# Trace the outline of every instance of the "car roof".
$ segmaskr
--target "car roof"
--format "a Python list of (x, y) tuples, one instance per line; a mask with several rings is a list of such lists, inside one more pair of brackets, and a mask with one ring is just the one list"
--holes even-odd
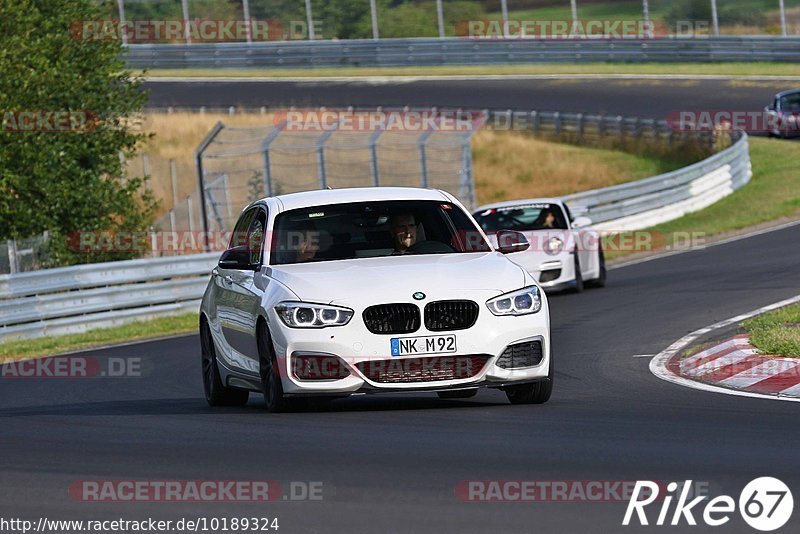
[(790, 90), (783, 91), (777, 94), (776, 93), (775, 98), (779, 98), (792, 94), (800, 93), (800, 89), (792, 89)]
[(527, 199), (507, 201), (484, 205), (473, 210), (473, 213), (489, 209), (494, 209), (503, 208), (533, 204), (546, 203), (563, 205), (563, 200), (556, 198), (535, 198), (531, 199)]
[(400, 200), (419, 200), (450, 201), (440, 190), (406, 187), (361, 187), (359, 188), (348, 188), (307, 191), (287, 194), (274, 197), (281, 204), (283, 210), (290, 210), (312, 206), (349, 203), (356, 202), (366, 202)]

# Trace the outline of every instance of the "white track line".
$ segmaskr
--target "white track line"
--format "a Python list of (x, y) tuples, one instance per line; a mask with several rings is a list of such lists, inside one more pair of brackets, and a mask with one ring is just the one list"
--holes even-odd
[[(697, 330), (683, 337), (658, 354), (650, 361), (649, 368), (654, 375), (662, 380), (687, 387), (706, 391), (755, 398), (796, 402), (800, 402), (800, 398), (786, 397), (735, 390), (698, 382), (673, 374), (667, 367), (668, 361), (681, 350), (695, 341), (702, 336), (717, 329), (732, 325), (761, 314), (796, 303), (800, 301), (800, 295), (739, 315)], [(800, 385), (780, 392), (785, 394), (795, 389), (800, 390)]]
[(254, 82), (261, 83), (268, 82), (277, 83), (282, 82), (297, 83), (344, 82), (348, 83), (359, 82), (374, 84), (410, 83), (421, 81), (487, 81), (561, 80), (686, 80), (753, 81), (800, 81), (800, 76), (791, 76), (747, 75), (743, 76), (725, 75), (620, 74), (548, 74), (470, 75), (435, 75), (361, 76), (297, 77), (255, 76), (251, 77), (223, 76), (219, 77), (207, 76), (188, 77), (172, 76), (147, 76), (143, 78), (148, 82), (166, 82), (197, 83), (220, 82)]

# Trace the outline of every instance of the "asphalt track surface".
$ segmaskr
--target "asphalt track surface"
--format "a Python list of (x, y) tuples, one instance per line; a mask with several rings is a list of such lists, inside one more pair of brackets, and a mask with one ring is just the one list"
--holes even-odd
[(460, 107), (467, 109), (509, 109), (602, 113), (664, 119), (671, 113), (683, 110), (712, 110), (761, 111), (776, 93), (800, 85), (798, 81), (699, 79), (686, 78), (658, 79), (554, 79), (513, 78), (478, 80), (414, 79), (398, 81), (387, 80), (309, 81), (206, 81), (189, 83), (176, 81), (148, 81), (143, 85), (150, 93), (149, 107), (186, 107), (190, 108), (242, 106), (248, 108), (292, 106), (309, 107), (324, 105), (333, 107), (360, 106)]
[[(501, 392), (487, 391), (468, 401), (443, 401), (430, 394), (357, 397), (334, 402), (327, 410), (274, 415), (265, 412), (255, 394), (246, 408), (208, 408), (202, 397), (198, 338), (194, 336), (95, 351), (84, 356), (143, 359), (141, 378), (44, 379), (3, 378), (0, 382), (1, 517), (78, 519), (216, 517), (279, 517), (282, 532), (635, 532), (657, 528), (621, 527), (625, 502), (491, 503), (461, 501), (454, 490), (463, 480), (612, 481), (689, 479), (708, 483), (711, 495), (738, 495), (749, 479), (775, 475), (796, 490), (800, 487), (800, 462), (796, 459), (800, 432), (795, 403), (735, 397), (685, 388), (659, 380), (648, 372), (649, 359), (632, 356), (655, 353), (692, 330), (800, 293), (800, 232), (796, 226), (754, 237), (611, 270), (608, 288), (551, 298), (557, 381), (551, 402), (540, 406), (510, 406)], [(323, 482), (323, 501), (258, 503), (80, 502), (70, 497), (67, 488), (78, 480), (262, 480)], [(752, 532), (737, 513), (719, 532)], [(684, 524), (661, 530), (702, 532), (713, 529)], [(800, 514), (797, 509), (784, 532), (796, 527)], [(648, 516), (655, 522), (657, 507)]]
[[(695, 329), (800, 293), (800, 231), (796, 226), (739, 241), (611, 270), (609, 287), (576, 295), (560, 295), (550, 298), (556, 359), (556, 387), (550, 403), (540, 406), (510, 406), (501, 392), (487, 391), (468, 401), (443, 401), (430, 394), (375, 396), (338, 400), (325, 410), (276, 415), (265, 413), (256, 394), (246, 408), (210, 409), (202, 398), (198, 338), (191, 336), (82, 353), (103, 363), (110, 358), (141, 358), (141, 377), (64, 379), (0, 378), (0, 518), (101, 519), (279, 517), (282, 532), (604, 532), (652, 530), (658, 527), (621, 527), (626, 502), (489, 503), (464, 502), (455, 494), (458, 483), (468, 480), (599, 481), (690, 480), (707, 482), (711, 495), (737, 495), (748, 481), (759, 476), (778, 476), (800, 495), (800, 466), (795, 449), (800, 438), (796, 404), (729, 396), (688, 389), (659, 380), (648, 372), (649, 359), (633, 356), (655, 353)], [(418, 82), (401, 84), (260, 82), (194, 84), (148, 83), (152, 106), (400, 105), (554, 109), (660, 117), (676, 109), (760, 109), (786, 82), (664, 81), (573, 81), (513, 80), (505, 82)], [(290, 482), (323, 482), (322, 501), (264, 503), (80, 502), (67, 491), (78, 480), (145, 480), (276, 480), (286, 490)], [(736, 513), (729, 524), (715, 531), (752, 532)], [(707, 531), (683, 522), (681, 527), (659, 527), (668, 531)], [(797, 510), (785, 531), (800, 521)], [(651, 509), (648, 516), (653, 523), (659, 509)]]

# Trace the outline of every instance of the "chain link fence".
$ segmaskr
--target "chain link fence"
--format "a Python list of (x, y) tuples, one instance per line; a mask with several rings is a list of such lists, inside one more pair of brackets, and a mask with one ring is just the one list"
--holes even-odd
[(233, 127), (218, 123), (198, 149), (197, 160), (206, 208), (206, 217), (202, 230), (211, 232), (231, 229), (242, 207), (259, 198), (317, 189), (380, 186), (396, 186), (440, 188), (452, 192), (469, 208), (476, 204), (472, 163), (471, 138), (487, 119), (484, 113), (464, 112), (468, 126), (457, 130), (444, 128), (444, 113), (433, 110), (380, 110), (381, 117), (395, 115), (408, 124), (407, 118), (413, 114), (428, 119), (427, 128), (418, 128), (416, 123), (409, 129), (358, 128), (343, 123), (361, 113), (374, 113), (349, 110), (329, 112), (338, 118), (326, 126), (309, 128), (307, 115), (298, 120), (273, 120), (272, 124), (262, 127)]

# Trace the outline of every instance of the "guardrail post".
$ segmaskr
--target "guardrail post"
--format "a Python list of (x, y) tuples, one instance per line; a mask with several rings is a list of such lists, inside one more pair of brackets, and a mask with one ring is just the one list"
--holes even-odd
[(126, 20), (124, 4), (124, 0), (117, 0), (118, 9), (119, 13), (121, 33), (121, 37), (122, 45), (124, 46), (128, 44), (127, 35), (127, 31), (125, 31), (126, 26), (125, 22)]
[(252, 43), (252, 32), (251, 19), (249, 5), (249, 0), (242, 0), (243, 13), (244, 17), (246, 32), (246, 39), (248, 43)]
[(369, 140), (370, 154), (370, 167), (373, 184), (377, 188), (380, 184), (379, 169), (378, 165), (377, 148), (377, 143), (378, 139), (383, 132), (381, 128), (372, 133)]
[(584, 138), (584, 116), (581, 112), (577, 116), (577, 120), (578, 140), (579, 142), (583, 142)]
[(605, 134), (605, 124), (606, 118), (604, 115), (600, 115), (598, 121), (597, 126), (597, 130), (598, 138), (602, 138)]
[(184, 29), (184, 34), (187, 45), (192, 43), (191, 36), (189, 29), (189, 19), (188, 4), (187, 0), (181, 0), (183, 17)]
[[(205, 151), (217, 136), (225, 127), (222, 122), (217, 122), (195, 151), (195, 159), (198, 183), (198, 192), (200, 196), (200, 200), (203, 231), (208, 236), (209, 230), (207, 216), (205, 190), (203, 162), (203, 155)], [(208, 241), (207, 238), (204, 242), (204, 252), (209, 252)], [(192, 220), (191, 211), (191, 203), (190, 206), (190, 221)]]
[(562, 118), (560, 112), (555, 112), (554, 115), (554, 127), (555, 135), (556, 137), (560, 137), (562, 128)]
[(308, 33), (308, 39), (313, 41), (315, 38), (313, 21), (311, 4), (311, 0), (305, 0), (305, 6), (307, 22), (308, 28), (307, 27)]
[(375, 40), (379, 39), (379, 28), (378, 24), (377, 13), (376, 0), (370, 0), (371, 19), (373, 38)]
[(437, 17), (438, 31), (440, 38), (444, 38), (445, 34), (442, 0), (436, 0)]
[(533, 110), (531, 113), (531, 118), (532, 130), (534, 135), (538, 135), (540, 131), (540, 117), (537, 111)]
[(17, 264), (16, 243), (14, 239), (7, 239), (8, 256), (10, 268), (10, 274), (16, 274), (18, 270)]

